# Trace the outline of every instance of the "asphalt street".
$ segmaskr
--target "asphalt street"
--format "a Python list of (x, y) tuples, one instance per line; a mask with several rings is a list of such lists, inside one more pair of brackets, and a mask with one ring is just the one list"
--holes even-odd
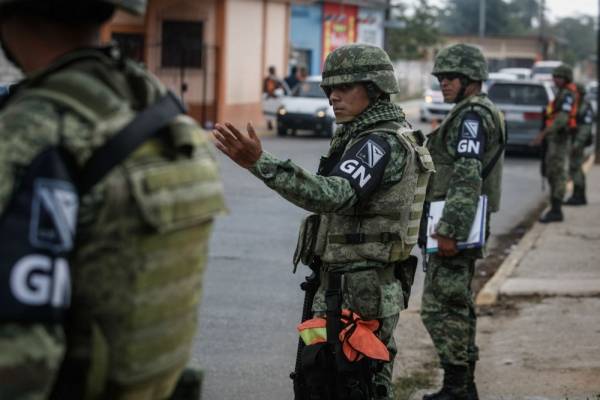
[[(299, 223), (306, 212), (287, 202), (250, 174), (219, 154), (219, 159), (230, 214), (218, 219), (212, 239), (203, 292), (203, 301), (199, 310), (200, 320), (199, 333), (191, 362), (205, 371), (205, 377), (202, 400), (262, 399), (267, 400), (293, 399), (292, 386), (289, 376), (294, 364), (298, 337), (295, 327), (300, 319), (303, 298), (299, 285), (309, 269), (300, 265), (298, 274), (292, 274), (292, 259)], [(519, 223), (530, 210), (538, 205), (545, 194), (541, 192), (538, 161), (534, 159), (508, 157), (505, 162), (501, 211), (492, 218), (493, 235), (506, 233)], [(263, 148), (283, 159), (289, 158), (310, 171), (315, 171), (320, 156), (327, 151), (329, 140), (307, 134), (294, 137), (263, 137)], [(418, 307), (422, 283), (422, 274), (416, 280), (410, 307)], [(403, 103), (410, 121), (416, 121), (417, 102)], [(428, 124), (415, 124), (427, 132)]]

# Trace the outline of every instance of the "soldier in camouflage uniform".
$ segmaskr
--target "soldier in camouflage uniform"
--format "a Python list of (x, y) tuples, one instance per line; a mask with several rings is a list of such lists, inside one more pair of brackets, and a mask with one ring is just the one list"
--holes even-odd
[[(456, 104), (438, 128), (429, 135), (427, 146), (433, 159), (436, 171), (429, 184), (427, 191), (427, 201), (446, 200), (442, 216), (435, 230), (439, 251), (430, 256), (426, 273), (422, 303), (421, 316), (436, 348), (444, 373), (443, 389), (434, 394), (423, 396), (426, 400), (459, 399), (478, 399), (474, 378), (475, 363), (478, 359), (478, 349), (475, 343), (476, 317), (471, 286), (476, 259), (483, 257), (483, 249), (457, 250), (457, 242), (466, 241), (474, 219), (480, 195), (488, 195), (488, 213), (499, 210), (505, 129), (503, 117), (497, 108), (481, 90), (482, 83), (488, 76), (486, 61), (479, 49), (469, 45), (459, 44), (441, 50), (437, 55), (432, 73), (440, 83), (445, 102)], [(489, 214), (486, 229), (489, 233)]]
[(577, 88), (581, 100), (577, 115), (577, 133), (572, 137), (570, 158), (569, 159), (569, 177), (573, 182), (573, 191), (572, 195), (564, 204), (574, 206), (587, 204), (585, 174), (582, 168), (584, 161), (584, 148), (592, 144), (592, 125), (594, 118), (594, 114), (593, 109), (589, 101), (585, 99), (585, 88), (582, 84), (577, 84)]
[[(230, 124), (218, 124), (214, 133), (219, 149), (289, 201), (315, 214), (320, 222), (310, 236), (316, 237), (314, 248), (309, 248), (310, 257), (317, 256), (322, 260), (321, 283), (313, 304), (315, 315), (324, 315), (326, 310), (324, 298), (328, 272), (344, 273), (343, 307), (351, 309), (365, 319), (379, 319), (382, 325), (378, 335), (390, 352), (391, 361), (374, 377), (377, 399), (394, 399), (391, 380), (394, 356), (397, 352), (393, 332), (404, 304), (401, 282), (394, 276), (394, 267), (407, 258), (417, 238), (419, 221), (428, 177), (433, 168), (429, 154), (423, 145), (424, 136), (418, 131), (413, 131), (400, 108), (390, 102), (389, 94), (399, 92), (392, 65), (386, 53), (378, 47), (363, 45), (347, 45), (337, 49), (328, 56), (324, 66), (322, 87), (333, 106), (337, 123), (341, 125), (335, 133), (328, 154), (322, 158), (318, 174), (309, 173), (289, 160), (283, 161), (264, 151), (251, 125), (247, 127), (249, 137), (243, 134)], [(308, 247), (301, 243), (298, 251), (303, 254)]]
[[(99, 47), (100, 26), (110, 19), (117, 7), (138, 15), (145, 11), (146, 0), (0, 0), (0, 39), (7, 56), (25, 73), (26, 79), (12, 90), (0, 109), (0, 235), (3, 241), (0, 251), (0, 297), (0, 399), (47, 400), (60, 372), (62, 385), (57, 387), (53, 399), (100, 399), (163, 400), (169, 397), (188, 359), (195, 333), (201, 280), (207, 254), (207, 245), (214, 215), (224, 210), (222, 188), (209, 141), (194, 121), (177, 108), (157, 133), (138, 146), (87, 191), (76, 178), (90, 159), (115, 137), (126, 127), (143, 111), (167, 96), (165, 87), (139, 65), (121, 56), (116, 47)], [(56, 155), (51, 172), (37, 167), (49, 155)], [(31, 251), (14, 264), (4, 257), (20, 250)], [(47, 245), (65, 248), (60, 258), (55, 258)], [(25, 232), (23, 240), (6, 243), (14, 232)], [(70, 305), (68, 326), (57, 316)], [(55, 168), (64, 167), (64, 176), (48, 176)], [(30, 219), (21, 218), (31, 208)], [(65, 350), (65, 335), (70, 345)]]
[(546, 112), (545, 128), (537, 135), (531, 144), (538, 145), (545, 140), (547, 144), (547, 148), (544, 160), (546, 175), (550, 188), (550, 202), (551, 208), (538, 220), (543, 223), (564, 221), (561, 207), (566, 190), (568, 167), (568, 160), (570, 152), (571, 135), (575, 134), (577, 127), (577, 115), (579, 104), (579, 95), (573, 81), (573, 73), (570, 66), (563, 64), (553, 70), (553, 80), (558, 90), (556, 98), (548, 106)]

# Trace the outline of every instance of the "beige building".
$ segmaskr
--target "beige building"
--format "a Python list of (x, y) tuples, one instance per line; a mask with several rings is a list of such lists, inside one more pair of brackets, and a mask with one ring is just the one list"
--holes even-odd
[(489, 36), (483, 37), (466, 35), (462, 36), (447, 35), (443, 37), (444, 46), (447, 46), (459, 43), (467, 43), (475, 45), (481, 49), (489, 63), (492, 71), (502, 67), (530, 67), (536, 60), (541, 60), (544, 53), (544, 46), (546, 46), (545, 50), (550, 56), (556, 52), (556, 41), (552, 38), (545, 38), (543, 42), (538, 36)]
[(290, 6), (288, 0), (150, 0), (146, 16), (137, 18), (119, 12), (104, 32), (104, 40), (118, 40), (130, 55), (142, 61), (172, 90), (183, 98), (192, 116), (204, 123), (226, 120), (238, 125), (250, 120), (260, 124), (263, 120), (261, 104), (262, 81), (270, 64), (275, 66), (280, 77), (287, 69)]

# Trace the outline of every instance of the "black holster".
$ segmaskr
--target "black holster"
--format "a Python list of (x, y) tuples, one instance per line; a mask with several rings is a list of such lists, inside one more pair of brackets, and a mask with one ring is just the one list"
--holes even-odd
[(396, 278), (400, 281), (403, 294), (404, 308), (407, 308), (409, 301), (411, 293), (411, 289), (414, 282), (418, 260), (416, 256), (411, 255), (407, 259), (396, 264), (394, 268), (394, 274)]

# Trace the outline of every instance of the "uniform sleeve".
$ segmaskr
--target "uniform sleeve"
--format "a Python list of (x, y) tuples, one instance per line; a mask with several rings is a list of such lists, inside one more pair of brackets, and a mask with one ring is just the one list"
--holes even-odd
[(263, 153), (254, 167), (249, 170), (269, 187), (294, 204), (309, 211), (318, 213), (339, 212), (350, 209), (360, 202), (367, 200), (374, 190), (381, 186), (400, 179), (405, 160), (404, 150), (396, 140), (385, 138), (377, 134), (373, 134), (354, 144), (342, 157), (327, 176), (313, 174), (296, 165), (290, 160), (282, 161), (267, 152)]
[(482, 160), (485, 153), (486, 142), (490, 139), (487, 132), (492, 132), (491, 121), (487, 118), (482, 118), (482, 112), (469, 111), (460, 119), (456, 119), (460, 122), (448, 132), (447, 144), (449, 148), (450, 154), (455, 154), (455, 160), (453, 166), (453, 172), (450, 178), (449, 187), (442, 216), (436, 228), (436, 232), (441, 235), (461, 241), (467, 240), (476, 212), (479, 198), (482, 188)]
[(348, 180), (337, 176), (326, 177), (313, 174), (295, 164), (290, 160), (282, 161), (265, 151), (263, 153), (255, 165), (249, 171), (260, 179), (269, 187), (274, 190), (287, 200), (296, 205), (311, 212), (322, 213), (339, 212), (350, 208), (358, 201), (358, 197)]
[(549, 128), (548, 133), (549, 135), (555, 134), (563, 130), (568, 126), (569, 116), (575, 101), (573, 94), (568, 91), (562, 96), (562, 101), (558, 102), (557, 107), (556, 114), (552, 124)]
[(10, 200), (16, 184), (15, 180), (20, 170), (24, 169), (38, 153), (48, 146), (58, 142), (57, 115), (53, 107), (47, 104), (32, 101), (20, 103), (16, 106), (0, 111), (0, 215), (3, 213)]

